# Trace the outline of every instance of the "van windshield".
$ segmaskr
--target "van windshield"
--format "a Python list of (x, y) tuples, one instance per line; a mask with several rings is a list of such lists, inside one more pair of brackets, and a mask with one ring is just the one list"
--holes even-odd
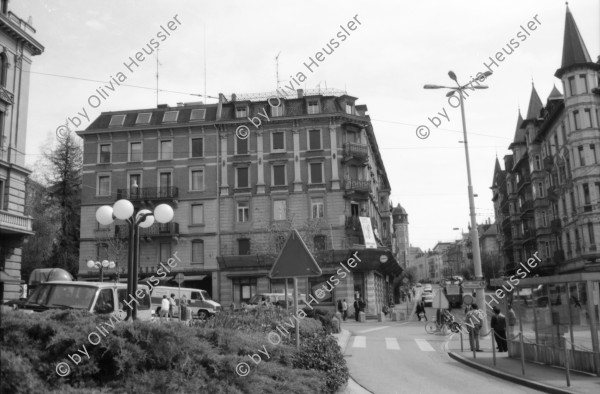
[(76, 285), (62, 284), (41, 284), (29, 298), (27, 302), (44, 306), (63, 306), (78, 309), (89, 309), (94, 299), (97, 289), (96, 287)]
[(203, 296), (204, 300), (212, 300), (210, 295), (205, 290), (201, 290), (202, 298)]

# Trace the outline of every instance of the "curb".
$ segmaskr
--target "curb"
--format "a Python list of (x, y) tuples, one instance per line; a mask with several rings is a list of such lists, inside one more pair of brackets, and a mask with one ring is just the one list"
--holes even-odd
[[(353, 379), (350, 373), (346, 385), (339, 389), (337, 393), (352, 394), (373, 394), (366, 389)], [(350, 332), (345, 329), (341, 329), (341, 332), (337, 334), (333, 334), (341, 348), (342, 353), (345, 353), (345, 349), (348, 343), (351, 336)]]
[(448, 351), (448, 355), (453, 359), (470, 367), (481, 371), (505, 380), (548, 393), (565, 394), (572, 394), (577, 392), (551, 386), (535, 381), (523, 378), (488, 367), (469, 360), (466, 358), (452, 351)]

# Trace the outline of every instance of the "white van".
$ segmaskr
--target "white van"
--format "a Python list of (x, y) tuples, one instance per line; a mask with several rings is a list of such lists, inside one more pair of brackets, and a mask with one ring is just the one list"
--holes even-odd
[[(285, 297), (284, 293), (260, 293), (256, 294), (249, 299), (247, 303), (242, 303), (242, 308), (246, 310), (251, 310), (255, 309), (259, 307), (269, 307), (269, 306), (285, 308)], [(300, 294), (298, 300), (299, 308), (302, 308), (306, 306), (306, 297), (304, 294)], [(288, 307), (293, 307), (293, 295), (288, 293), (287, 299)]]
[(192, 316), (196, 316), (201, 319), (204, 319), (219, 312), (221, 309), (221, 305), (211, 299), (210, 295), (204, 290), (192, 288), (185, 288), (161, 286), (157, 286), (152, 289), (151, 298), (152, 308), (155, 309), (156, 315), (159, 316), (160, 314), (161, 303), (164, 295), (166, 295), (168, 299), (172, 293), (173, 294), (177, 304), (174, 308), (173, 313), (174, 317), (179, 315), (179, 298), (181, 293), (181, 298), (185, 297), (187, 301), (187, 306), (190, 311)]
[(137, 308), (136, 318), (140, 320), (151, 320), (153, 313), (151, 306), (148, 285), (137, 285), (138, 292), (142, 291), (140, 298), (135, 298), (135, 295), (127, 296), (127, 285), (123, 283), (74, 281), (50, 281), (38, 285), (26, 301), (17, 307), (25, 311), (39, 312), (51, 309), (82, 309), (91, 313), (102, 314), (110, 314), (116, 312), (119, 317), (126, 318), (127, 304), (132, 305), (137, 301)]

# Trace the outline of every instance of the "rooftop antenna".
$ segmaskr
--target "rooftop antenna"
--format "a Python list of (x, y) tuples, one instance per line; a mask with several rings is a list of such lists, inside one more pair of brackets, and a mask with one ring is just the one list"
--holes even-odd
[(275, 58), (276, 62), (276, 86), (278, 90), (280, 86), (279, 73), (279, 64), (278, 59), (281, 53), (281, 51), (279, 51), (279, 52)]
[(206, 93), (206, 87), (207, 83), (206, 72), (206, 24), (204, 24), (204, 100), (203, 98), (205, 105), (207, 100)]
[(159, 96), (158, 98), (159, 94), (159, 50), (157, 47), (156, 58), (156, 104), (158, 108)]

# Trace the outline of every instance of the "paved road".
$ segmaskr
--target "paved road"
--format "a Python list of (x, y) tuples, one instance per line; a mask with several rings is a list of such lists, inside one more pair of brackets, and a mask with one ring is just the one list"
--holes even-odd
[(451, 359), (443, 348), (447, 337), (426, 334), (422, 323), (416, 322), (401, 323), (395, 322), (378, 323), (373, 322), (365, 323), (345, 323), (343, 327), (353, 333), (347, 345), (345, 353), (350, 372), (355, 381), (368, 390), (376, 394), (457, 393), (491, 394), (534, 393), (539, 392), (485, 374), (472, 369)]

